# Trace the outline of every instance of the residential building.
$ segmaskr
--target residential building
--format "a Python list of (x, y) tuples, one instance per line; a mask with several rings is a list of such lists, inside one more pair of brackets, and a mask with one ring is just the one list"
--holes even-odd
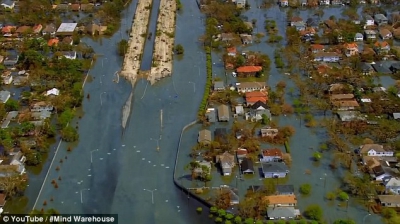
[(314, 55), (314, 61), (331, 62), (338, 62), (340, 59), (341, 58), (339, 54), (334, 52), (320, 52)]
[(67, 45), (73, 45), (73, 38), (71, 36), (67, 36), (62, 39), (62, 43), (66, 44)]
[(18, 27), (14, 26), (5, 26), (1, 28), (1, 31), (4, 37), (11, 37), (16, 29)]
[(6, 9), (10, 9), (8, 10), (14, 9), (15, 5), (15, 1), (13, 0), (1, 0), (1, 6), (2, 6)]
[(292, 185), (276, 185), (276, 194), (279, 195), (294, 195), (294, 186)]
[(242, 105), (237, 105), (239, 106), (235, 106), (235, 114), (236, 116), (240, 115), (244, 115), (244, 109)]
[(310, 47), (311, 52), (315, 54), (317, 53), (324, 52), (324, 46), (320, 44), (311, 44)]
[(264, 82), (243, 82), (239, 83), (236, 83), (236, 87), (238, 92), (243, 93), (249, 92), (256, 91), (266, 90), (266, 83)]
[(353, 56), (358, 55), (359, 51), (358, 49), (358, 45), (355, 43), (345, 43), (344, 46), (344, 52), (347, 57), (349, 57)]
[(385, 207), (389, 207), (396, 208), (400, 207), (400, 195), (378, 195), (378, 199), (381, 206)]
[(290, 26), (294, 26), (299, 23), (302, 23), (304, 26), (304, 22), (302, 18), (297, 16), (295, 16), (291, 18), (290, 21)]
[(360, 153), (361, 155), (376, 156), (390, 156), (390, 157), (394, 155), (394, 152), (391, 150), (384, 148), (384, 146), (379, 144), (366, 144), (360, 146)]
[(15, 119), (18, 116), (19, 112), (17, 111), (11, 111), (9, 112), (8, 112), (6, 116), (1, 125), (1, 127), (2, 129), (7, 128), (8, 128), (9, 123), (10, 125), (11, 120)]
[(297, 206), (297, 199), (295, 195), (272, 195), (268, 196), (264, 196), (264, 198), (263, 199), (268, 201), (268, 207), (272, 208), (277, 207), (293, 207)]
[(379, 34), (381, 38), (381, 39), (385, 40), (394, 38), (393, 37), (392, 32), (389, 32), (391, 31), (385, 28), (383, 28), (379, 30)]
[(43, 101), (41, 101), (36, 103), (35, 103), (31, 105), (30, 110), (32, 112), (50, 111), (51, 111), (55, 108), (52, 105)]
[(362, 74), (365, 75), (373, 75), (371, 74), (375, 73), (375, 71), (371, 64), (364, 62), (363, 61), (360, 65), (360, 69)]
[(343, 4), (342, 0), (331, 0), (331, 4), (334, 5), (342, 5)]
[(33, 31), (32, 28), (33, 27), (27, 26), (22, 26), (18, 27), (15, 31), (15, 32), (18, 36), (22, 36), (23, 34), (27, 34)]
[(383, 184), (385, 185), (385, 190), (387, 194), (393, 194), (400, 195), (400, 179), (397, 177), (391, 177), (388, 179), (384, 180)]
[(365, 25), (368, 26), (373, 26), (375, 23), (374, 19), (371, 17), (373, 16), (367, 15), (364, 17), (365, 21)]
[(51, 117), (51, 112), (49, 111), (43, 111), (39, 112), (32, 112), (31, 117), (35, 120), (44, 120)]
[(61, 93), (60, 92), (57, 88), (53, 88), (51, 89), (47, 91), (46, 90), (45, 96), (57, 96)]
[(77, 26), (77, 23), (61, 23), (60, 27), (57, 29), (56, 34), (60, 36), (72, 36)]
[(377, 32), (374, 30), (365, 30), (364, 32), (366, 40), (376, 40), (377, 38)]
[(56, 28), (54, 24), (52, 23), (48, 24), (47, 24), (45, 28), (42, 30), (42, 34), (45, 35), (55, 36), (57, 28), (56, 30)]
[(269, 109), (266, 109), (262, 110), (251, 110), (247, 113), (246, 114), (245, 119), (250, 121), (255, 122), (262, 120), (264, 115), (266, 116), (268, 120), (271, 120), (271, 113)]
[(8, 70), (2, 73), (4, 74), (1, 75), (2, 81), (3, 79), (3, 84), (7, 85), (12, 83), (13, 79), (13, 76), (11, 75), (11, 71)]
[(229, 112), (229, 107), (226, 105), (223, 104), (217, 107), (218, 117), (218, 121), (221, 122), (228, 122), (230, 117)]
[(11, 95), (12, 94), (8, 91), (0, 91), (0, 102), (2, 103), (6, 103), (9, 99)]
[(221, 33), (221, 37), (220, 35), (221, 41), (226, 42), (233, 41), (234, 39), (234, 34), (232, 33)]
[(260, 162), (264, 163), (271, 162), (277, 162), (282, 160), (283, 154), (281, 150), (276, 148), (271, 149), (263, 150), (262, 153), (260, 160)]
[(273, 138), (278, 134), (279, 130), (275, 128), (271, 128), (270, 127), (266, 128), (261, 128), (260, 131), (261, 137), (268, 137)]
[(225, 128), (216, 128), (214, 132), (214, 137), (215, 141), (217, 141), (222, 145), (227, 145), (229, 143), (228, 138), (227, 129)]
[(375, 14), (374, 16), (374, 20), (376, 24), (380, 26), (381, 25), (389, 24), (388, 23), (388, 19), (382, 14)]
[(331, 104), (338, 110), (353, 110), (358, 108), (359, 106), (358, 102), (355, 99), (353, 94), (332, 94), (330, 97)]
[(212, 139), (211, 135), (211, 131), (206, 129), (202, 129), (204, 130), (199, 131), (198, 136), (198, 143), (200, 143), (204, 145), (208, 145), (211, 144)]
[(26, 161), (26, 157), (20, 151), (15, 153), (10, 153), (11, 158), (10, 161), (10, 165), (12, 166), (16, 166), (21, 167), (18, 170), (19, 173), (21, 174), (25, 173), (25, 171), (24, 162)]
[(41, 30), (42, 32), (43, 26), (40, 24), (36, 24), (38, 25), (33, 26), (32, 30), (34, 34), (40, 34)]
[(289, 1), (287, 0), (279, 0), (279, 6), (281, 7), (285, 7), (289, 6)]
[(53, 38), (48, 41), (48, 45), (49, 47), (56, 46), (58, 45), (59, 41), (59, 39), (57, 38)]
[(77, 54), (76, 51), (64, 51), (62, 52), (61, 52), (63, 56), (64, 57), (71, 60), (75, 60), (77, 58)]
[(238, 67), (236, 70), (238, 74), (238, 76), (245, 77), (251, 76), (255, 76), (261, 72), (262, 71), (262, 67), (260, 66), (240, 66), (242, 67)]
[(323, 6), (327, 6), (330, 5), (330, 0), (319, 0), (319, 5)]
[(5, 206), (6, 202), (6, 195), (2, 193), (0, 195), (0, 208), (3, 208)]
[(289, 169), (284, 163), (278, 162), (270, 162), (266, 163), (262, 163), (262, 170), (264, 178), (285, 178), (288, 173), (289, 173)]
[(362, 33), (356, 33), (354, 39), (355, 42), (362, 42), (364, 39), (364, 37)]
[(312, 18), (308, 18), (310, 19), (307, 19), (306, 24), (307, 26), (312, 28), (317, 29), (319, 28), (319, 23), (316, 19)]
[(251, 108), (249, 109), (253, 110), (257, 110), (255, 111), (260, 110), (267, 110), (268, 108), (268, 107), (265, 102), (264, 104), (262, 101), (258, 101), (249, 107)]
[(246, 0), (236, 0), (236, 7), (239, 8), (245, 8), (246, 2)]
[(77, 4), (71, 4), (70, 7), (71, 11), (72, 11), (76, 12), (81, 10), (81, 8), (80, 4), (79, 4), (75, 3)]
[(240, 161), (247, 157), (248, 152), (247, 149), (243, 148), (238, 148), (236, 152), (237, 159)]
[(385, 54), (389, 53), (390, 49), (391, 49), (389, 43), (385, 41), (376, 41), (374, 45), (374, 49), (377, 54)]
[(394, 73), (396, 73), (400, 71), (400, 62), (395, 62), (397, 63), (393, 63), (390, 67), (389, 69)]
[(268, 219), (272, 220), (287, 219), (292, 219), (296, 218), (296, 210), (294, 207), (290, 206), (291, 207), (268, 207), (267, 210), (267, 215)]
[(252, 160), (248, 158), (245, 158), (241, 161), (240, 166), (242, 174), (254, 174), (255, 172), (254, 165), (253, 167), (253, 162)]
[(206, 110), (206, 114), (205, 115), (207, 119), (207, 121), (212, 123), (217, 121), (217, 116), (216, 109), (214, 108), (209, 108)]
[(253, 40), (252, 35), (248, 34), (240, 34), (240, 39), (241, 37), (242, 44), (246, 45), (254, 43), (253, 42)]
[(257, 102), (260, 101), (265, 104), (267, 103), (268, 99), (268, 93), (264, 91), (252, 91), (254, 92), (249, 92), (245, 93), (245, 98), (246, 104), (247, 106), (251, 106)]
[(215, 81), (214, 84), (214, 91), (223, 91), (225, 90), (225, 86), (223, 81)]
[(3, 62), (3, 65), (8, 67), (12, 67), (16, 65), (18, 63), (19, 55), (7, 55)]
[(237, 51), (236, 47), (229, 47), (231, 48), (227, 48), (227, 55), (229, 56), (236, 57), (237, 53)]
[(228, 152), (224, 152), (223, 154), (217, 156), (216, 161), (218, 163), (219, 163), (222, 173), (224, 176), (231, 175), (232, 173), (232, 168), (235, 167), (235, 160), (233, 155)]

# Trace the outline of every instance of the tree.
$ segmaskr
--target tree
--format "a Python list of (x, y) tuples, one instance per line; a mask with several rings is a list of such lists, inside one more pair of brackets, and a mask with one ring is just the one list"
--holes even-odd
[(270, 119), (269, 118), (267, 115), (263, 114), (262, 114), (261, 118), (262, 116), (262, 124), (265, 125), (269, 124)]
[(242, 218), (240, 216), (236, 216), (234, 219), (234, 223), (237, 224), (242, 224)]
[(5, 104), (6, 111), (18, 111), (19, 107), (19, 102), (16, 100), (10, 98)]
[[(216, 198), (215, 203), (216, 207), (221, 209), (222, 211), (226, 211), (223, 209), (226, 209), (230, 207), (231, 195), (229, 191), (230, 190), (221, 189)], [(219, 209), (218, 212), (220, 215), (220, 211)]]
[(74, 111), (69, 108), (67, 108), (67, 109), (63, 111), (60, 115), (59, 117), (58, 115), (58, 124), (61, 128), (62, 127), (68, 126), (66, 125), (73, 119), (75, 115)]
[(349, 219), (344, 220), (346, 219), (341, 219), (334, 221), (334, 223), (332, 224), (355, 224), (357, 223), (353, 220)]
[(73, 142), (78, 140), (79, 138), (79, 136), (75, 128), (74, 128), (70, 126), (66, 126), (68, 127), (64, 127), (61, 131), (61, 137), (64, 141), (69, 142)]
[(184, 49), (182, 45), (180, 44), (179, 44), (175, 46), (175, 53), (179, 55), (183, 55), (184, 53)]
[(349, 200), (349, 197), (347, 193), (342, 191), (342, 192), (339, 193), (338, 197), (341, 201), (345, 201)]
[(28, 150), (24, 152), (24, 155), (26, 158), (25, 164), (29, 166), (34, 166), (38, 165), (42, 162), (42, 158), (40, 152), (33, 150)]
[(124, 56), (127, 52), (129, 45), (128, 41), (124, 39), (122, 39), (122, 40), (118, 42), (117, 50), (119, 55), (122, 56)]
[(322, 157), (322, 154), (319, 152), (314, 152), (313, 154), (313, 158), (315, 161), (319, 161)]
[(305, 217), (309, 218), (309, 219), (318, 221), (322, 219), (323, 217), (323, 212), (322, 208), (318, 205), (316, 204), (312, 204), (307, 207), (304, 213)]
[(10, 168), (6, 169), (2, 171), (10, 174), (10, 175), (0, 178), (0, 188), (3, 189), (6, 194), (7, 197), (10, 197), (22, 195), (25, 190), (27, 186), (26, 187), (27, 176), (25, 175), (20, 175), (14, 170)]
[(300, 187), (300, 193), (304, 195), (309, 195), (311, 192), (312, 186), (309, 184), (302, 184)]

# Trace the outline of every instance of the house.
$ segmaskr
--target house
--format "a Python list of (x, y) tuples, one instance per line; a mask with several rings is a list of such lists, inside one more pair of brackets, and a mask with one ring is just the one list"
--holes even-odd
[(297, 199), (295, 195), (272, 195), (268, 196), (264, 196), (264, 198), (263, 199), (268, 201), (268, 207), (272, 208), (279, 207), (292, 207), (297, 206)]
[(267, 103), (268, 97), (268, 93), (263, 91), (252, 91), (254, 92), (249, 92), (245, 93), (245, 98), (246, 104), (247, 106), (251, 106), (257, 102), (260, 101), (265, 104)]
[(237, 105), (239, 106), (235, 106), (235, 114), (238, 115), (244, 115), (244, 109), (242, 105)]
[(236, 83), (236, 87), (238, 92), (241, 93), (243, 93), (255, 91), (259, 91), (266, 90), (266, 83), (264, 82), (242, 82), (240, 83)]
[(15, 26), (6, 26), (2, 27), (1, 31), (4, 37), (11, 37), (15, 31), (17, 27)]
[(390, 157), (394, 155), (394, 151), (385, 149), (383, 145), (375, 144), (366, 144), (360, 146), (360, 153), (361, 155), (376, 156), (390, 156)]
[(303, 39), (307, 41), (308, 40), (314, 40), (314, 37), (316, 33), (316, 30), (314, 28), (310, 27), (305, 27), (304, 25), (303, 29), (301, 26), (295, 28), (299, 31), (299, 34), (302, 38)]
[(75, 60), (77, 58), (77, 54), (76, 51), (64, 51), (62, 52), (61, 52), (63, 56), (64, 57), (71, 60)]
[(300, 23), (304, 24), (304, 22), (302, 18), (297, 16), (295, 16), (291, 18), (290, 21), (290, 26), (295, 26), (296, 23)]
[(24, 165), (23, 165), (26, 160), (26, 158), (19, 150), (19, 152), (11, 154), (10, 152), (11, 160), (10, 165), (13, 166), (17, 166), (21, 167), (22, 165), (23, 169), (19, 169), (19, 173), (21, 174), (25, 173), (25, 169)]
[(368, 26), (373, 26), (375, 23), (374, 19), (371, 17), (373, 16), (367, 15), (364, 17), (365, 21), (365, 25)]
[(3, 84), (7, 85), (12, 83), (13, 79), (13, 76), (12, 76), (10, 71), (7, 71), (5, 72), (1, 75), (3, 83)]
[(400, 71), (400, 63), (398, 62), (394, 63), (390, 66), (389, 70), (390, 69), (393, 73), (396, 73)]
[(246, 34), (240, 34), (240, 39), (241, 37), (242, 44), (246, 45), (254, 43), (253, 42), (253, 40), (252, 35)]
[(249, 109), (257, 111), (258, 110), (267, 110), (268, 108), (268, 107), (265, 102), (264, 104), (262, 101), (258, 101), (249, 107), (251, 108)]
[(391, 49), (389, 43), (385, 41), (376, 41), (374, 45), (374, 49), (377, 54), (385, 54), (389, 53), (390, 49)]
[(212, 167), (211, 162), (207, 161), (197, 161), (198, 165), (198, 167), (196, 167), (193, 171), (196, 176), (200, 176), (203, 172), (203, 168), (202, 168), (203, 166), (207, 167), (207, 169), (208, 173), (212, 173), (211, 172)]
[(266, 128), (261, 128), (260, 131), (261, 137), (266, 137), (273, 138), (278, 134), (279, 130), (275, 128), (271, 128), (270, 127)]
[(239, 8), (245, 8), (246, 2), (246, 0), (236, 0), (236, 7)]
[(220, 35), (221, 41), (226, 42), (233, 41), (234, 39), (234, 34), (232, 33), (221, 33), (221, 37)]
[(3, 119), (3, 124), (2, 122), (1, 127), (2, 129), (7, 128), (11, 121), (12, 120), (16, 118), (18, 116), (19, 112), (17, 111), (11, 111), (9, 112), (8, 112), (4, 120)]
[(57, 88), (53, 88), (49, 90), (45, 93), (45, 96), (57, 96), (61, 93), (60, 92)]
[(226, 128), (216, 128), (214, 132), (214, 137), (215, 141), (217, 141), (222, 144), (224, 145), (228, 144), (229, 140), (228, 142), (228, 137)]
[(294, 186), (292, 185), (276, 185), (276, 194), (279, 195), (294, 195)]
[(240, 161), (247, 157), (248, 152), (247, 149), (243, 148), (238, 148), (236, 152), (237, 159)]
[(253, 161), (252, 160), (248, 158), (244, 158), (241, 163), (240, 166), (242, 174), (254, 174), (255, 172), (253, 164)]
[(32, 30), (32, 27), (28, 26), (21, 26), (19, 27), (15, 30), (15, 33), (19, 35), (20, 36), (24, 34), (26, 34), (34, 30)]
[(227, 48), (227, 55), (229, 56), (236, 57), (237, 53), (237, 51), (236, 47), (229, 47), (231, 48)]
[(55, 108), (52, 105), (45, 102), (44, 101), (40, 101), (40, 102), (35, 103), (31, 105), (30, 110), (32, 112), (51, 111)]
[(383, 28), (379, 30), (379, 34), (382, 39), (383, 40), (392, 39), (393, 37), (392, 33), (387, 29)]
[(14, 9), (15, 5), (15, 1), (11, 0), (1, 0), (1, 6), (5, 7), (3, 8), (6, 9), (10, 9), (8, 10)]
[(375, 14), (374, 16), (374, 20), (376, 24), (380, 26), (381, 25), (389, 24), (388, 23), (388, 19), (382, 14)]
[(364, 39), (364, 37), (362, 33), (356, 33), (354, 39), (355, 42), (362, 42)]
[(251, 120), (252, 122), (256, 122), (262, 120), (265, 115), (269, 121), (270, 119), (271, 121), (271, 114), (270, 110), (266, 109), (262, 110), (250, 110), (250, 112), (246, 113), (245, 119), (247, 120)]
[(277, 162), (281, 160), (282, 160), (283, 154), (281, 150), (276, 148), (271, 149), (263, 150), (262, 153), (260, 160), (260, 162), (264, 163), (271, 162)]
[(66, 44), (67, 45), (73, 45), (73, 38), (70, 36), (66, 36), (68, 37), (64, 37), (62, 41), (62, 43)]
[(393, 112), (392, 117), (394, 120), (399, 120), (400, 118), (400, 113), (394, 113)]
[(218, 117), (218, 121), (221, 122), (228, 122), (229, 120), (229, 107), (226, 105), (223, 104), (217, 107)]
[(262, 170), (264, 178), (285, 178), (288, 173), (289, 173), (289, 169), (284, 163), (278, 162), (269, 162), (267, 163), (261, 163), (262, 165)]
[(333, 94), (330, 96), (330, 100), (332, 104), (336, 109), (341, 110), (353, 110), (359, 107), (359, 106), (358, 102), (354, 99), (354, 95), (352, 94)]
[(261, 72), (262, 71), (262, 67), (260, 66), (241, 66), (236, 69), (236, 71), (238, 74), (238, 76), (245, 77), (251, 76), (255, 76)]
[(375, 40), (377, 37), (377, 32), (374, 30), (365, 30), (364, 32), (366, 40)]
[(8, 67), (12, 67), (16, 65), (18, 63), (19, 55), (10, 55), (6, 56), (6, 57), (3, 62), (3, 65)]
[(43, 27), (41, 24), (36, 24), (38, 25), (33, 26), (32, 31), (34, 34), (38, 34), (42, 31)]
[(56, 34), (60, 36), (72, 36), (77, 26), (77, 23), (61, 23), (60, 27), (57, 29)]
[(42, 30), (42, 34), (44, 35), (48, 35), (53, 36), (56, 34), (56, 28), (54, 24), (52, 23), (48, 24), (47, 24), (45, 28)]
[(295, 208), (291, 206), (289, 207), (281, 207), (277, 206), (279, 207), (268, 207), (267, 210), (267, 216), (269, 220), (289, 219), (293, 219), (297, 217)]
[(59, 39), (57, 38), (53, 38), (48, 41), (48, 45), (49, 47), (56, 46), (58, 45), (59, 41)]
[(215, 81), (214, 84), (214, 91), (224, 91), (225, 89), (224, 82), (222, 81)]
[(229, 152), (225, 152), (222, 154), (217, 156), (216, 160), (219, 164), (222, 171), (222, 174), (225, 176), (231, 175), (232, 173), (232, 169), (235, 165), (235, 162), (233, 154), (232, 156)]
[(210, 122), (216, 122), (217, 120), (217, 114), (215, 108), (209, 108), (206, 110), (206, 114), (205, 115), (209, 123)]
[(389, 207), (396, 208), (400, 207), (400, 195), (378, 195), (378, 200), (381, 205), (381, 206), (385, 207)]
[(347, 57), (349, 57), (353, 56), (358, 55), (359, 51), (358, 50), (358, 45), (355, 43), (346, 43), (342, 46), (344, 46), (344, 52)]
[(43, 111), (39, 112), (32, 112), (31, 117), (35, 120), (44, 120), (51, 117), (51, 112), (49, 111)]
[(391, 178), (384, 180), (383, 184), (385, 185), (385, 190), (387, 194), (393, 194), (400, 195), (400, 179), (397, 177), (391, 177)]
[(306, 24), (307, 26), (312, 28), (317, 29), (319, 28), (319, 23), (316, 19), (312, 18), (308, 18), (306, 22)]
[(104, 26), (93, 23), (90, 24), (85, 27), (86, 32), (91, 35), (93, 36), (96, 35), (101, 35), (107, 30), (107, 26)]
[(343, 4), (342, 0), (331, 0), (331, 4), (334, 5), (342, 5)]
[(341, 58), (339, 54), (334, 52), (320, 52), (314, 55), (314, 61), (333, 62), (338, 62), (340, 59)]
[(363, 63), (360, 63), (360, 69), (362, 74), (365, 75), (372, 75), (375, 71), (371, 64), (365, 62), (361, 62)]
[(363, 117), (359, 111), (337, 111), (336, 113), (338, 116), (340, 121), (348, 123), (350, 123), (350, 124), (347, 124), (351, 126), (351, 121), (352, 122), (359, 121), (364, 121), (366, 120), (364, 116)]
[(0, 208), (3, 208), (5, 206), (6, 202), (6, 195), (2, 193), (0, 195)]
[(311, 44), (310, 47), (311, 52), (315, 54), (317, 53), (324, 52), (324, 46), (320, 44)]
[(8, 91), (6, 91), (2, 90), (1, 92), (0, 90), (0, 102), (2, 103), (6, 103), (10, 97), (11, 95), (12, 94)]
[(279, 6), (281, 7), (285, 7), (289, 6), (289, 1), (287, 0), (279, 0)]
[(330, 5), (330, 0), (319, 0), (319, 5), (323, 6), (327, 6)]
[(211, 144), (212, 139), (211, 135), (211, 131), (206, 129), (202, 129), (204, 130), (199, 131), (198, 136), (198, 143), (200, 143), (204, 145), (208, 145)]
[[(306, 24), (305, 26), (304, 22), (297, 22), (293, 23), (293, 25), (296, 29), (298, 31), (305, 31), (306, 29)], [(305, 34), (301, 35), (304, 36), (304, 35)]]
[(300, 0), (299, 3), (300, 1), (300, 6), (305, 7), (308, 5), (308, 0)]

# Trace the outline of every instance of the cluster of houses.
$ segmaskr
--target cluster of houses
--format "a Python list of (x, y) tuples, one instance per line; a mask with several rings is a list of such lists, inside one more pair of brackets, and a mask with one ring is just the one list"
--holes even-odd
[[(308, 7), (325, 6), (329, 6), (331, 5), (335, 6), (340, 5), (350, 4), (350, 0), (278, 0), (278, 4), (280, 7), (297, 6)], [(377, 4), (380, 2), (377, 0), (358, 0), (359, 5), (360, 4), (367, 4), (365, 3), (373, 4)]]

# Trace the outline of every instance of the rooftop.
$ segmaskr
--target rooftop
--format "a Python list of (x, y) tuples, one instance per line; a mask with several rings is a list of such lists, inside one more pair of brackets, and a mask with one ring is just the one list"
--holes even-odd
[(297, 202), (296, 196), (294, 195), (273, 195), (269, 196), (265, 196), (264, 199), (264, 200), (268, 200), (268, 202), (270, 205), (279, 204), (296, 204)]
[(62, 23), (58, 29), (57, 31), (58, 33), (61, 32), (73, 32), (77, 26), (77, 23)]

